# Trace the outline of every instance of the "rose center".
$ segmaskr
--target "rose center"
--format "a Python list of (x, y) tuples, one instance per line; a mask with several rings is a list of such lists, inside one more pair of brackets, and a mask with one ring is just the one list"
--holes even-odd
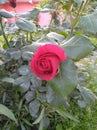
[(40, 65), (42, 69), (46, 69), (47, 67), (47, 63), (45, 61), (41, 61), (43, 62), (40, 62)]
[(44, 59), (39, 60), (38, 64), (38, 68), (40, 73), (44, 73), (47, 74), (52, 72), (52, 66), (50, 60), (46, 58), (42, 58)]

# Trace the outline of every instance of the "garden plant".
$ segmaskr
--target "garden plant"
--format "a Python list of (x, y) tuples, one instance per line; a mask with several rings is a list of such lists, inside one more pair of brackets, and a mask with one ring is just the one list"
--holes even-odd
[[(36, 7), (31, 10), (24, 13), (17, 13), (15, 9), (17, 6), (17, 0), (0, 0), (0, 6), (8, 2), (10, 6), (15, 10), (11, 12), (4, 9), (0, 9), (0, 130), (67, 130), (97, 130), (97, 63), (97, 1), (95, 0), (42, 0), (38, 3)], [(39, 13), (47, 13), (47, 17), (50, 15), (49, 24), (40, 26), (39, 21)], [(7, 22), (14, 17), (14, 22)], [(43, 20), (47, 18), (45, 16)]]

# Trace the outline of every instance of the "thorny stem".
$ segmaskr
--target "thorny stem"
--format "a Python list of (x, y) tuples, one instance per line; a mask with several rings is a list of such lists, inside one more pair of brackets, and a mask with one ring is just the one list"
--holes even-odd
[(29, 36), (27, 35), (29, 35), (27, 31), (26, 38), (26, 40), (29, 41)]
[(73, 31), (76, 26), (78, 22), (80, 17), (81, 17), (82, 14), (85, 9), (85, 8), (87, 5), (89, 1), (90, 0), (86, 0), (86, 2), (82, 2), (79, 8), (78, 13), (74, 22), (72, 26), (71, 33), (72, 36)]
[(86, 0), (83, 5), (81, 12), (82, 15), (82, 13), (85, 9), (85, 8), (87, 5), (89, 1), (90, 0)]
[(81, 15), (81, 12), (80, 14), (83, 4), (83, 2), (82, 2), (79, 8), (78, 13), (76, 17), (72, 26), (71, 33), (72, 34), (74, 29), (76, 26)]
[(32, 40), (32, 31), (30, 34), (30, 43)]
[(72, 13), (72, 9), (73, 5), (71, 4), (71, 0), (68, 0), (69, 9), (70, 15), (70, 16), (71, 25), (73, 20)]
[(2, 22), (2, 18), (0, 18), (0, 22), (1, 28), (3, 35), (3, 37), (6, 43), (7, 47), (9, 47), (9, 43), (6, 36), (5, 31), (4, 33), (4, 28)]

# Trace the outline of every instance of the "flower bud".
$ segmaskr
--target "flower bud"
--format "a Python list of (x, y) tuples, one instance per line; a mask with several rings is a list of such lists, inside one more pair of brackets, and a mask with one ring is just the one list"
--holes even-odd
[(10, 6), (14, 8), (16, 7), (16, 0), (9, 0)]

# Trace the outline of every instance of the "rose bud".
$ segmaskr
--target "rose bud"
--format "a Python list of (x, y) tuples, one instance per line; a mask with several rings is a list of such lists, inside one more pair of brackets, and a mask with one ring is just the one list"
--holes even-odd
[(16, 0), (9, 0), (10, 6), (14, 8), (16, 7)]

